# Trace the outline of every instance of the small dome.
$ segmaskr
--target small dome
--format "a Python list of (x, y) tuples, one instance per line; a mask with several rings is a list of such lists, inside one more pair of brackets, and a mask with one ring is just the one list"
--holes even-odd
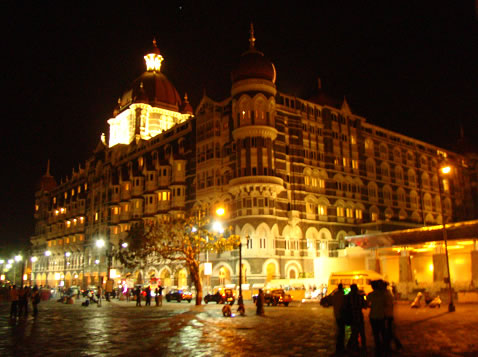
[(231, 75), (232, 83), (240, 80), (255, 78), (264, 79), (275, 83), (276, 76), (276, 72), (273, 63), (268, 60), (262, 53), (253, 48), (242, 54), (239, 63), (236, 68), (232, 71)]
[(255, 79), (264, 79), (275, 83), (276, 77), (276, 71), (272, 62), (265, 58), (263, 53), (255, 49), (255, 45), (254, 28), (251, 22), (250, 33), (250, 39), (249, 37), (250, 49), (242, 54), (238, 64), (231, 74), (231, 79), (233, 83), (240, 80), (257, 78)]
[(166, 77), (161, 72), (149, 71), (144, 73), (133, 82), (133, 102), (146, 103), (155, 106), (160, 106), (164, 104), (178, 108), (181, 102), (180, 97), (176, 89)]

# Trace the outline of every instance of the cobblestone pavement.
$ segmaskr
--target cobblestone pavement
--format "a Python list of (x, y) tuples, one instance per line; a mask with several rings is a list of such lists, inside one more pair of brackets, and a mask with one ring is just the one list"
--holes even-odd
[[(8, 304), (0, 303), (0, 356), (42, 356), (46, 354), (56, 356), (129, 356), (133, 355), (178, 356), (329, 356), (334, 354), (334, 341), (335, 327), (331, 308), (324, 308), (316, 304), (293, 304), (288, 307), (266, 307), (265, 317), (255, 316), (254, 305), (246, 303), (246, 317), (223, 318), (221, 311), (222, 305), (210, 304), (196, 307), (191, 303), (165, 302), (163, 307), (135, 307), (133, 302), (104, 302), (101, 308), (95, 306), (83, 307), (78, 302), (71, 306), (51, 301), (41, 303), (39, 316), (35, 319), (31, 317), (11, 321), (8, 317)], [(395, 356), (478, 356), (478, 305), (458, 305), (456, 313), (446, 313), (446, 306), (439, 309), (420, 308), (411, 310), (407, 305), (398, 305), (396, 309), (397, 333), (404, 345), (404, 350)], [(368, 355), (373, 355), (373, 340), (367, 321)]]

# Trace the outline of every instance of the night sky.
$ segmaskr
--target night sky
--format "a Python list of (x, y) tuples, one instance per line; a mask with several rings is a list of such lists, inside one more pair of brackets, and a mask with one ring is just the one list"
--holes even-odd
[(342, 6), (287, 2), (240, 1), (235, 6), (226, 1), (204, 1), (209, 5), (200, 5), (193, 1), (156, 1), (150, 6), (124, 5), (119, 1), (104, 11), (99, 6), (79, 7), (46, 1), (22, 6), (13, 1), (3, 1), (0, 6), (2, 63), (2, 173), (0, 237), (0, 251), (26, 244), (33, 231), (33, 211), (35, 186), (46, 169), (47, 160), (51, 159), (51, 171), (57, 180), (68, 175), (92, 153), (107, 125), (119, 96), (145, 70), (143, 57), (155, 36), (164, 59), (162, 70), (182, 96), (187, 92), (193, 107), (197, 105), (203, 93), (219, 101), (228, 97), (230, 92), (230, 71), (248, 46), (249, 24), (254, 21), (256, 45), (276, 66), (278, 90), (307, 99), (313, 95), (320, 76), (324, 91), (339, 99), (346, 97), (353, 112), (365, 117), (367, 121), (415, 138), (451, 149), (460, 136), (460, 125), (470, 140), (478, 138), (477, 122), (478, 104), (478, 28), (476, 3), (472, 1), (430, 2), (424, 1), (380, 1), (370, 2), (358, 1), (340, 2)]

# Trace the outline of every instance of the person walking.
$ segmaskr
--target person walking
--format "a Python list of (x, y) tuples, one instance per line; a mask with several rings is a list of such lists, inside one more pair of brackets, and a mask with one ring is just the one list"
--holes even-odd
[(38, 304), (39, 304), (41, 300), (40, 293), (37, 286), (35, 284), (35, 286), (32, 290), (31, 300), (32, 302), (33, 311), (33, 315), (35, 318), (38, 314)]
[(395, 333), (394, 318), (394, 296), (391, 291), (387, 287), (388, 283), (384, 281), (383, 288), (385, 295), (385, 307), (384, 311), (385, 315), (385, 337), (386, 335), (385, 344), (385, 351), (388, 352), (390, 351), (391, 343), (393, 342), (397, 351), (401, 350), (403, 346), (401, 342), (398, 338)]
[(97, 307), (101, 307), (102, 305), (102, 288), (100, 284), (97, 289), (98, 289), (98, 298)]
[(345, 296), (343, 286), (340, 282), (337, 289), (331, 296), (332, 303), (334, 315), (336, 323), (336, 353), (342, 353), (344, 350), (345, 328), (345, 320), (343, 315), (344, 311)]
[(256, 315), (264, 316), (264, 299), (265, 301), (263, 290), (259, 288), (259, 292), (256, 301)]
[(385, 293), (382, 287), (382, 280), (376, 280), (371, 282), (371, 284), (373, 291), (369, 293), (367, 299), (370, 305), (370, 321), (374, 338), (375, 348), (375, 356), (379, 357), (385, 355)]
[[(356, 351), (360, 348), (362, 351), (366, 351), (366, 340), (364, 319), (362, 310), (367, 307), (367, 305), (363, 295), (359, 294), (358, 288), (356, 284), (351, 284), (350, 288), (350, 292), (345, 298), (346, 302), (344, 303), (348, 304), (351, 315), (350, 317), (351, 335), (347, 345), (347, 348), (352, 351)], [(359, 335), (360, 336), (360, 347), (359, 345)]]
[(15, 318), (17, 317), (17, 313), (19, 297), (18, 291), (15, 284), (10, 289), (10, 297), (11, 305), (10, 314), (10, 318)]
[(136, 306), (142, 307), (141, 306), (141, 290), (138, 286), (135, 291), (136, 299)]
[(151, 289), (149, 285), (145, 290), (146, 294), (146, 301), (145, 306), (151, 306)]
[(159, 305), (159, 289), (158, 286), (155, 290), (155, 302), (157, 308)]
[(159, 306), (162, 306), (162, 293), (164, 289), (161, 285), (158, 287), (159, 291)]

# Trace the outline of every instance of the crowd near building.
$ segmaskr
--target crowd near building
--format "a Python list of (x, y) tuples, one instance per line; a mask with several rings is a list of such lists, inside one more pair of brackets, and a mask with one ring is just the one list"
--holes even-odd
[[(241, 268), (237, 251), (208, 255), (213, 268), (208, 283), (212, 286), (237, 283), (240, 268), (244, 284), (262, 284), (275, 280), (327, 282), (330, 272), (335, 270), (368, 269), (383, 272), (390, 280), (402, 281), (399, 262), (392, 259), (405, 253), (413, 257), (415, 247), (389, 250), (390, 259), (376, 250), (350, 246), (350, 236), (417, 228), (473, 219), (477, 215), (472, 197), (476, 197), (476, 162), (465, 156), (375, 125), (353, 111), (345, 99), (337, 101), (325, 94), (319, 79), (316, 95), (307, 99), (281, 92), (276, 85), (276, 67), (257, 48), (252, 27), (247, 50), (238, 57), (238, 65), (232, 69), (230, 94), (216, 100), (204, 95), (194, 111), (186, 94), (181, 95), (160, 69), (163, 59), (155, 42), (151, 51), (145, 56), (146, 70), (119, 99), (112, 118), (108, 119), (109, 132), (102, 137), (90, 158), (61, 180), (52, 177), (49, 164), (35, 195), (35, 234), (31, 237), (33, 261), (27, 269), (30, 283), (44, 286), (75, 285), (84, 287), (104, 283), (108, 274), (118, 283), (125, 280), (133, 284), (144, 284), (159, 280), (164, 287), (192, 285), (187, 270), (182, 266), (155, 265), (129, 270), (113, 257), (119, 242), (136, 222), (152, 220), (165, 221), (183, 217), (203, 215), (214, 217), (216, 208), (223, 207), (226, 213), (222, 218), (241, 238), (243, 243)], [(433, 273), (425, 263), (406, 272), (408, 281), (433, 282)], [(472, 280), (472, 265), (478, 266), (475, 241), (470, 241), (464, 263), (468, 282)], [(440, 170), (445, 164), (453, 169), (447, 175)], [(438, 253), (437, 244), (429, 253)]]

